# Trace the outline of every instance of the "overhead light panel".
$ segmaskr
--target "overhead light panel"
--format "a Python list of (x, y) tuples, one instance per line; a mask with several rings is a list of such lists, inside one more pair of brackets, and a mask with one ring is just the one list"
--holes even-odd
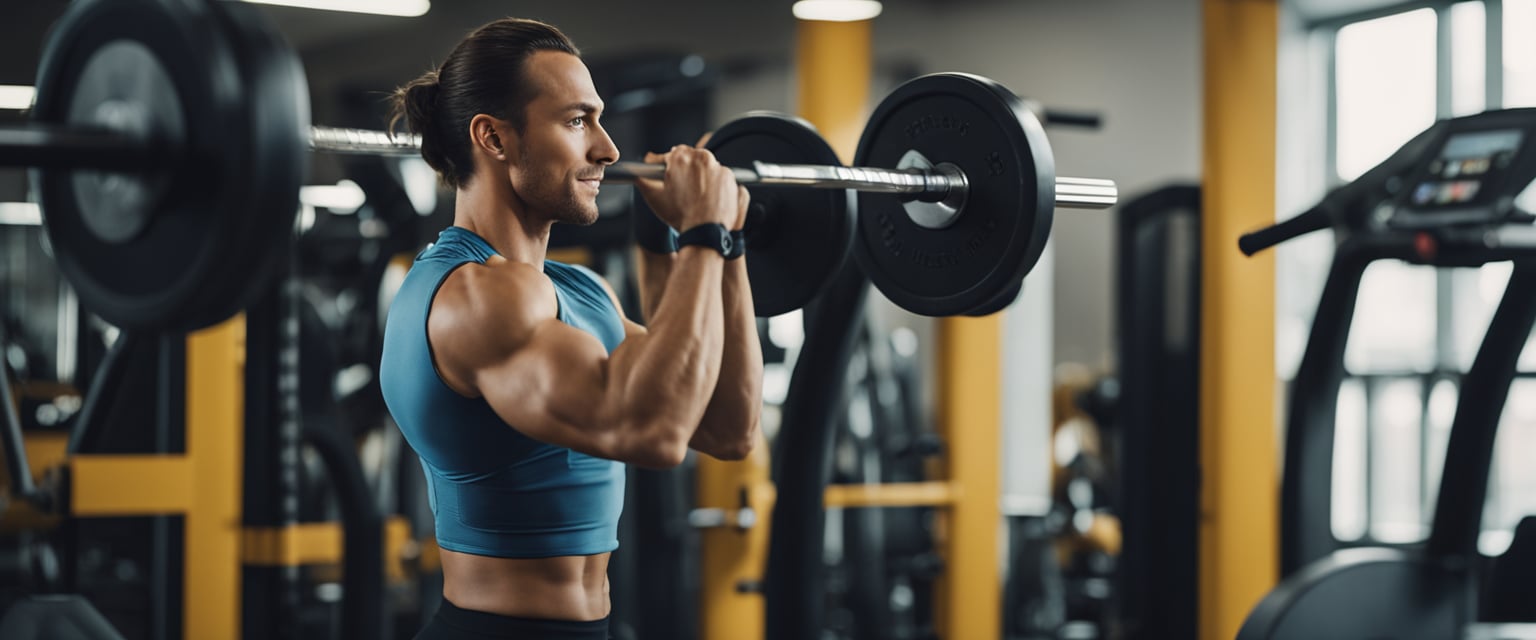
[(245, 0), (254, 3), (324, 10), (407, 17), (421, 16), (429, 11), (430, 0)]
[(345, 215), (355, 213), (366, 201), (366, 194), (354, 181), (344, 179), (334, 185), (303, 186), (300, 190), (300, 202), (313, 207), (326, 208), (337, 214)]
[(869, 20), (879, 16), (882, 10), (882, 3), (876, 0), (798, 0), (792, 7), (793, 15), (799, 20), (845, 22)]
[(42, 221), (40, 206), (34, 203), (22, 202), (0, 202), (0, 226), (40, 226)]
[(21, 110), (31, 108), (35, 95), (35, 88), (31, 86), (15, 85), (0, 85), (0, 109)]

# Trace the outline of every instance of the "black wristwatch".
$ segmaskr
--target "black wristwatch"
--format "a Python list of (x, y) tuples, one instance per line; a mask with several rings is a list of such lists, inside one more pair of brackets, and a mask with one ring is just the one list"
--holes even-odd
[(716, 223), (710, 223), (693, 227), (679, 234), (676, 240), (676, 244), (679, 249), (685, 246), (693, 245), (711, 248), (720, 252), (725, 259), (733, 259), (744, 255), (745, 246), (744, 237), (741, 231), (730, 231), (723, 225)]

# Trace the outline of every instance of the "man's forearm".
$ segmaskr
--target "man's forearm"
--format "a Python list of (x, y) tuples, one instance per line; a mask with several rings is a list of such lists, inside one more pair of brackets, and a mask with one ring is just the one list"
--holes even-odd
[(694, 448), (719, 458), (735, 459), (746, 456), (755, 441), (762, 405), (762, 378), (763, 364), (755, 314), (744, 258), (727, 262), (722, 278), (722, 299), (724, 315), (724, 348), (717, 385), (707, 407), (702, 421), (691, 444)]
[(642, 315), (645, 323), (649, 323), (664, 292), (667, 280), (670, 276), (675, 254), (669, 253), (657, 253), (637, 247), (635, 261)]
[(669, 441), (680, 449), (691, 441), (718, 386), (718, 375), (725, 349), (723, 319), (722, 280), (726, 263), (707, 249), (690, 248), (680, 253), (667, 286), (670, 295), (655, 307), (655, 314), (645, 335), (624, 341), (610, 356), (610, 384), (622, 390), (622, 413), (638, 427), (634, 431), (639, 437)]

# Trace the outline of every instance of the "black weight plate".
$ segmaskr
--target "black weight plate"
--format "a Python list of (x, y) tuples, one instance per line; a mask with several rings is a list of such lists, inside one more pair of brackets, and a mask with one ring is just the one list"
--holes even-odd
[[(151, 51), (140, 43), (128, 40), (117, 40), (98, 49), (87, 63), (76, 83), (69, 107), (68, 122), (99, 122), (126, 131), (143, 140), (157, 139), (179, 144), (185, 140), (185, 117), (177, 100), (175, 86)], [(70, 175), (85, 223), (93, 234), (110, 242), (124, 242), (136, 237), (149, 223), (153, 211), (174, 173), (170, 170), (147, 170), (132, 173), (76, 171)]]
[(1055, 171), (1052, 154), (1040, 123), (1017, 96), (996, 82), (975, 75), (944, 73), (920, 77), (901, 85), (878, 105), (862, 135), (854, 162), (857, 166), (896, 168), (905, 153), (915, 149), (935, 165), (950, 163), (965, 172), (969, 186), (965, 203), (953, 224), (942, 229), (924, 228), (911, 220), (898, 197), (891, 194), (861, 193), (855, 256), (876, 287), (892, 301), (911, 312), (931, 316), (960, 315), (998, 303), (1019, 285), (1042, 253), (1050, 232), (1054, 205)]
[(1022, 281), (996, 298), (974, 309), (967, 311), (964, 315), (975, 317), (987, 316), (1004, 310), (1016, 300), (1022, 291), (1024, 282)]
[(236, 43), (231, 39), (268, 32), (265, 21), (232, 20), (224, 3), (185, 2), (177, 0), (83, 0), (72, 3), (48, 36), (40, 66), (34, 118), (46, 122), (107, 126), (155, 138), (163, 152), (159, 161), (141, 173), (104, 176), (85, 172), (34, 170), (33, 177), (56, 261), (79, 295), (83, 306), (112, 324), (129, 329), (195, 330), (226, 318), (243, 307), (268, 272), (274, 228), (290, 230), (307, 161), (307, 93), (298, 62), (284, 46), (260, 50), (260, 40)]
[(213, 265), (190, 328), (204, 327), (223, 321), (253, 303), (282, 270), (293, 245), (295, 220), (299, 207), (299, 191), (309, 171), (310, 98), (301, 61), (263, 11), (250, 4), (238, 2), (214, 2), (215, 14), (231, 45), (243, 83), (247, 112), (242, 118), (248, 123), (243, 142), (247, 153), (225, 168), (226, 182), (234, 187), (220, 197), (227, 207), (241, 206), (236, 252)]
[[(769, 186), (748, 186), (753, 203), (743, 230), (746, 243), (746, 262), (757, 316), (769, 317), (800, 309), (821, 292), (846, 260), (852, 240), (856, 204), (854, 192), (848, 190)], [(783, 164), (839, 165), (841, 160), (810, 123), (790, 115), (768, 112), (751, 112), (726, 124), (713, 133), (706, 145), (725, 166), (750, 167), (753, 161)]]

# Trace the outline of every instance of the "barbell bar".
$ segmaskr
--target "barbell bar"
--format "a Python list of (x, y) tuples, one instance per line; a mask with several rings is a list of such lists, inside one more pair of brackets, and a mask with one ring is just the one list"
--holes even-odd
[[(937, 202), (950, 198), (952, 193), (967, 189), (966, 177), (951, 165), (928, 170), (897, 170), (868, 167), (804, 164), (784, 164), (753, 161), (750, 167), (730, 167), (736, 182), (743, 185), (785, 186), (853, 190), (862, 192), (908, 194), (924, 201)], [(415, 156), (420, 152), (420, 137), (415, 134), (395, 134), (374, 130), (317, 126), (311, 129), (310, 149), (321, 152), (349, 154)], [(1115, 205), (1118, 195), (1116, 184), (1110, 180), (1086, 178), (1056, 177), (1056, 206), (1085, 209), (1104, 209)], [(628, 183), (640, 179), (663, 179), (666, 165), (625, 161), (615, 163), (605, 169), (603, 182)]]
[[(0, 166), (118, 170), (139, 170), (177, 160), (180, 151), (169, 145), (100, 127), (32, 125), (0, 128)], [(927, 169), (891, 169), (804, 164), (780, 164), (754, 161), (750, 167), (730, 167), (736, 182), (743, 185), (783, 186), (853, 190), (861, 192), (903, 194), (925, 202), (942, 202), (964, 192), (969, 185), (965, 175), (950, 164)], [(419, 156), (421, 142), (418, 134), (396, 134), (375, 130), (314, 126), (310, 129), (309, 148), (316, 152), (381, 156)], [(1065, 177), (1056, 177), (1056, 207), (1104, 210), (1117, 202), (1117, 186), (1112, 180)], [(663, 179), (666, 165), (619, 161), (606, 168), (603, 182), (628, 183), (640, 179)]]

